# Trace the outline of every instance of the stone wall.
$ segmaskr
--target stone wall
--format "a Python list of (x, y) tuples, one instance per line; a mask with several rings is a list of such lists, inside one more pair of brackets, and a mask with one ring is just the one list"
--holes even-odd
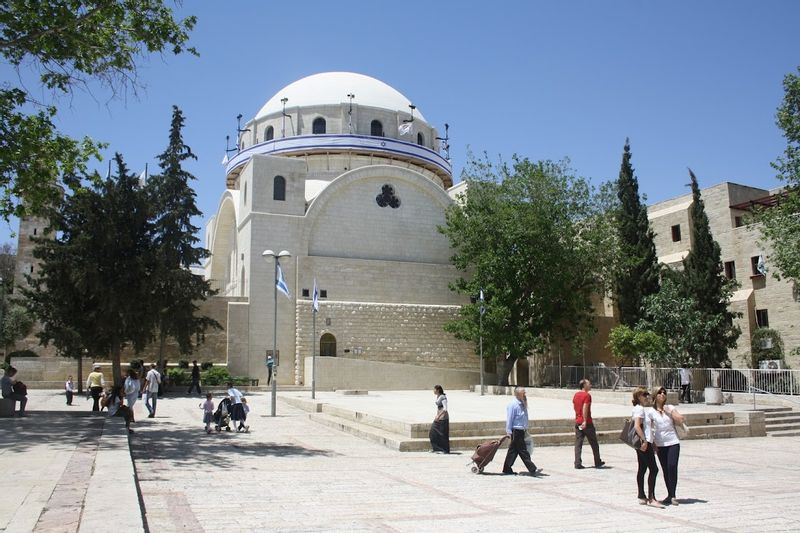
[[(329, 301), (322, 304), (316, 320), (316, 349), (319, 354), (319, 340), (323, 334), (330, 333), (336, 338), (336, 357), (444, 368), (470, 370), (478, 368), (478, 360), (473, 344), (455, 338), (443, 329), (445, 323), (455, 318), (458, 314), (459, 306), (400, 304)], [(296, 362), (295, 375), (297, 383), (302, 383), (305, 375), (304, 360), (311, 352), (312, 325), (311, 302), (307, 300), (297, 300), (297, 311)]]

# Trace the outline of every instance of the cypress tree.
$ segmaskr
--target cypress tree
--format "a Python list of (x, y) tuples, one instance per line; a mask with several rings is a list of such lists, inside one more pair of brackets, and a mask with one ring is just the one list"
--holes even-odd
[(199, 240), (196, 236), (198, 229), (192, 222), (192, 218), (202, 215), (195, 203), (196, 195), (189, 182), (196, 178), (182, 166), (185, 162), (196, 158), (190, 147), (185, 144), (182, 137), (182, 131), (185, 121), (183, 114), (177, 106), (173, 107), (168, 147), (158, 157), (160, 172), (149, 180), (147, 186), (154, 212), (153, 241), (156, 261), (153, 301), (159, 336), (159, 362), (163, 364), (163, 352), (166, 339), (169, 335), (176, 340), (182, 354), (191, 353), (194, 344), (192, 338), (204, 332), (208, 327), (220, 327), (217, 322), (207, 316), (197, 316), (198, 304), (213, 294), (209, 282), (191, 271), (190, 267), (198, 264), (209, 255), (207, 250), (197, 245)]
[(736, 283), (725, 279), (719, 245), (712, 236), (696, 176), (689, 170), (693, 200), (690, 213), (692, 245), (689, 254), (683, 259), (683, 272), (677, 276), (681, 284), (684, 295), (693, 299), (705, 322), (713, 324), (705, 339), (698, 339), (694, 354), (702, 367), (718, 367), (727, 361), (727, 349), (736, 346), (736, 341), (740, 333), (739, 327), (733, 325), (733, 320), (738, 315), (728, 310), (728, 305)]
[(642, 203), (639, 193), (638, 181), (631, 164), (630, 140), (626, 139), (617, 186), (617, 193), (620, 203), (616, 219), (620, 250), (620, 264), (614, 279), (614, 291), (621, 323), (629, 327), (633, 328), (642, 317), (642, 308), (645, 297), (659, 291), (659, 268), (653, 232), (649, 223), (646, 206)]

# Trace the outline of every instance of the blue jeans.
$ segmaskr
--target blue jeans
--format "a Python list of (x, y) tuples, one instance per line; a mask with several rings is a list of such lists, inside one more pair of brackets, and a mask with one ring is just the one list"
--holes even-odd
[[(148, 391), (146, 395), (145, 405), (150, 414), (151, 415), (155, 415), (158, 396), (158, 392), (156, 391), (152, 392)], [(150, 406), (152, 402), (152, 407)]]

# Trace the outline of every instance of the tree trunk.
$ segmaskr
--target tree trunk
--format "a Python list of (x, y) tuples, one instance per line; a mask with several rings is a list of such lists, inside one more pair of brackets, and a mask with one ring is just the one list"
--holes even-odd
[(121, 354), (121, 345), (118, 341), (114, 341), (111, 348), (112, 368), (112, 376), (114, 385), (121, 385), (122, 383), (121, 362), (120, 358)]
[(509, 386), (509, 374), (513, 367), (516, 358), (508, 358), (508, 359), (503, 356), (497, 358), (497, 382), (498, 386)]
[(159, 333), (159, 338), (158, 363), (158, 368), (163, 370), (164, 365), (164, 360), (163, 358), (166, 338), (166, 334), (161, 329)]
[(77, 371), (78, 389), (78, 393), (81, 394), (83, 393), (83, 378), (82, 380), (83, 374), (82, 375), (83, 367), (83, 357), (80, 353), (77, 359)]

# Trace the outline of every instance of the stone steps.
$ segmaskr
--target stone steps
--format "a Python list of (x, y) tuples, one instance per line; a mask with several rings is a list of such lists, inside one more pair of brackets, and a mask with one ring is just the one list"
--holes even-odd
[[(308, 414), (311, 420), (323, 425), (382, 445), (400, 452), (427, 451), (431, 448), (427, 433), (423, 436), (412, 436), (398, 433), (353, 419), (344, 418), (324, 412)], [(493, 422), (488, 422), (484, 428), (480, 428), (480, 435), (466, 434), (466, 430), (458, 434), (454, 434), (451, 427), (450, 444), (452, 450), (474, 450), (479, 444), (501, 437), (504, 433), (504, 428)], [(731, 419), (728, 423), (699, 425), (692, 427), (689, 439), (750, 437), (750, 427), (745, 424), (735, 424)], [(574, 431), (546, 432), (533, 431), (534, 446), (573, 446), (575, 437)], [(598, 441), (603, 444), (619, 443), (619, 429), (597, 431)], [(482, 423), (470, 423), (477, 426)]]
[(778, 407), (772, 408), (761, 409), (765, 414), (765, 424), (767, 435), (775, 437), (797, 436), (800, 435), (800, 412), (788, 407)]

